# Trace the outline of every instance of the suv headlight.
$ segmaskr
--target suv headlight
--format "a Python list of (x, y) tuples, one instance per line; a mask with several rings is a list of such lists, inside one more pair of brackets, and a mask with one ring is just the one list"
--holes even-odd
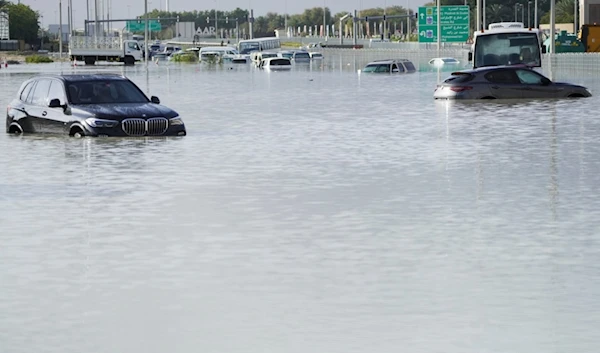
[(102, 119), (94, 118), (89, 118), (84, 121), (91, 127), (104, 128), (110, 128), (116, 126), (118, 123), (118, 121)]
[(176, 117), (169, 119), (169, 125), (171, 126), (184, 125), (184, 124), (181, 118), (179, 117)]

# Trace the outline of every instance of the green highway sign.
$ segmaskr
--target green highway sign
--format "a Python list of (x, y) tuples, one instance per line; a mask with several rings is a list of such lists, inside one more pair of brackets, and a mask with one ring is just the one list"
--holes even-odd
[[(440, 10), (441, 22), (441, 42), (466, 42), (469, 37), (470, 29), (469, 25), (470, 13), (469, 6), (461, 5), (456, 6), (441, 6)], [(437, 28), (438, 20), (436, 7), (419, 7), (418, 12), (418, 20), (419, 42), (430, 43), (437, 42)]]
[[(126, 27), (129, 32), (141, 32), (145, 30), (145, 20), (141, 19), (143, 20), (137, 21), (127, 21), (127, 23)], [(149, 31), (161, 31), (161, 23), (157, 20), (148, 20), (149, 26)]]

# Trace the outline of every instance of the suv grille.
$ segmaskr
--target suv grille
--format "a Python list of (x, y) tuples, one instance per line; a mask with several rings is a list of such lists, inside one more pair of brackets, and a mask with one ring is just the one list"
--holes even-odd
[(130, 136), (158, 136), (163, 135), (167, 131), (168, 127), (168, 119), (164, 118), (151, 118), (146, 120), (139, 118), (131, 118), (129, 119), (124, 119), (122, 122), (122, 128), (125, 133)]

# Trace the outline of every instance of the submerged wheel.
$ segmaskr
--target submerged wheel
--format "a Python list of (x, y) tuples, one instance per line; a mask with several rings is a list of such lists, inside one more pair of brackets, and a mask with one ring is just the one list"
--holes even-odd
[(94, 65), (95, 63), (95, 58), (91, 57), (85, 57), (84, 59), (85, 65)]
[(72, 127), (69, 133), (69, 136), (71, 136), (75, 138), (81, 138), (85, 136), (85, 134), (83, 130), (79, 127), (77, 126), (73, 126), (75, 127)]
[(124, 64), (128, 66), (133, 66), (135, 64), (135, 60), (134, 58), (130, 56), (126, 56), (124, 59)]
[(7, 133), (17, 135), (22, 134), (23, 132), (22, 128), (18, 124), (14, 123), (12, 124), (11, 124), (7, 130)]

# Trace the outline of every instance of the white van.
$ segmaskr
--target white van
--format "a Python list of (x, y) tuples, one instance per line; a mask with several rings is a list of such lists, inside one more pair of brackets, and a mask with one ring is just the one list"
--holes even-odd
[(279, 56), (277, 52), (259, 51), (255, 51), (251, 53), (251, 58), (252, 62), (256, 64), (257, 66), (261, 63), (263, 59), (277, 57)]
[(199, 61), (202, 62), (203, 60), (208, 61), (214, 61), (212, 60), (222, 61), (228, 59), (232, 59), (240, 54), (234, 47), (220, 46), (210, 46), (208, 47), (204, 47), (200, 48), (199, 53)]

